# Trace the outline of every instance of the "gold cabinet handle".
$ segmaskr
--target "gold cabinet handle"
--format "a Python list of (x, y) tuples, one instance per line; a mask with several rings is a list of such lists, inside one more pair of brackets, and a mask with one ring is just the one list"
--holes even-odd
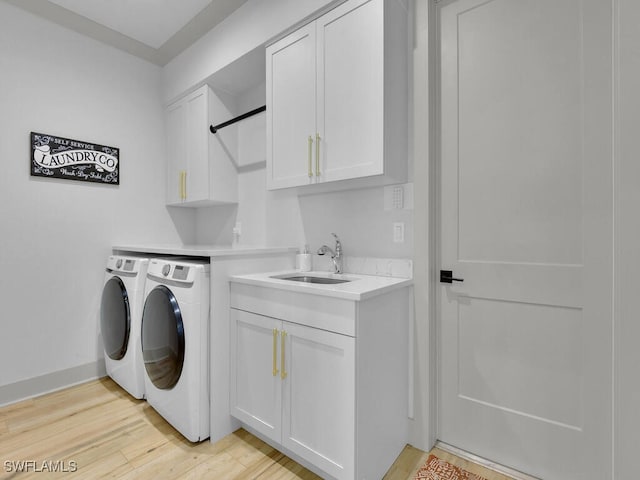
[(277, 376), (278, 372), (277, 365), (277, 347), (278, 331), (275, 327), (273, 330), (273, 348), (272, 365), (273, 371), (272, 369), (273, 376)]
[(312, 149), (313, 139), (311, 135), (309, 135), (308, 140), (308, 176), (311, 177), (313, 176), (312, 167)]
[(179, 190), (180, 200), (185, 200), (186, 198), (186, 171), (182, 170), (181, 172), (180, 170), (179, 186)]
[(285, 366), (285, 341), (287, 334), (284, 330), (281, 333), (281, 379), (283, 379), (284, 380), (287, 376), (287, 374)]
[(180, 171), (179, 174), (179, 199), (182, 200), (183, 198), (183, 171)]
[(320, 170), (320, 141), (321, 139), (319, 133), (316, 133), (316, 176), (320, 176), (321, 175)]

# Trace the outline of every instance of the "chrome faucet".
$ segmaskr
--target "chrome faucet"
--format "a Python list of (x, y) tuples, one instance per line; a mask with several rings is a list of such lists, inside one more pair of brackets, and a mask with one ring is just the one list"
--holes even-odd
[(317, 252), (318, 255), (324, 255), (328, 253), (331, 255), (331, 259), (334, 265), (334, 273), (338, 274), (342, 272), (342, 248), (341, 243), (338, 237), (335, 233), (332, 233), (336, 240), (335, 251), (326, 245), (322, 245)]

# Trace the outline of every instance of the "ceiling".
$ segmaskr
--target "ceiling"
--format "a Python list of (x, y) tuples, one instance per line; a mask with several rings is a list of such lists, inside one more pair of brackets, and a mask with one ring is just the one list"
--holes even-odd
[(41, 16), (61, 25), (154, 63), (163, 66), (209, 31), (248, 0), (3, 0), (6, 2)]

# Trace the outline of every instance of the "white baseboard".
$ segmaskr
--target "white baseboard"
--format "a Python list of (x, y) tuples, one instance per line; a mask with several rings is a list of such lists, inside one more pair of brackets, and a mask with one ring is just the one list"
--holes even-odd
[(435, 447), (481, 466), (517, 480), (540, 480), (540, 479), (512, 469), (508, 467), (495, 463), (440, 441), (436, 441)]
[(54, 372), (40, 376), (6, 385), (0, 386), (0, 407), (15, 403), (19, 401), (31, 398), (106, 376), (106, 371), (104, 359), (98, 361)]

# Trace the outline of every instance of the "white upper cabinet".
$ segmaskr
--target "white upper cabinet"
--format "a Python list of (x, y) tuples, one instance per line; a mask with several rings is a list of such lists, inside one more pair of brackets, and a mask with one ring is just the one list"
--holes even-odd
[[(266, 48), (267, 96), (267, 183), (269, 190), (367, 177), (369, 185), (404, 182), (407, 174), (407, 105), (408, 101), (407, 66), (408, 51), (407, 13), (397, 0), (350, 0)], [(353, 185), (348, 181), (342, 188)]]
[(217, 95), (206, 85), (168, 106), (166, 113), (167, 143), (168, 160), (167, 167), (167, 204), (174, 206), (187, 206), (194, 207), (237, 202), (237, 172), (236, 167), (237, 133), (232, 126), (213, 135), (208, 129), (211, 124), (231, 118), (233, 114), (229, 108), (230, 100)]

